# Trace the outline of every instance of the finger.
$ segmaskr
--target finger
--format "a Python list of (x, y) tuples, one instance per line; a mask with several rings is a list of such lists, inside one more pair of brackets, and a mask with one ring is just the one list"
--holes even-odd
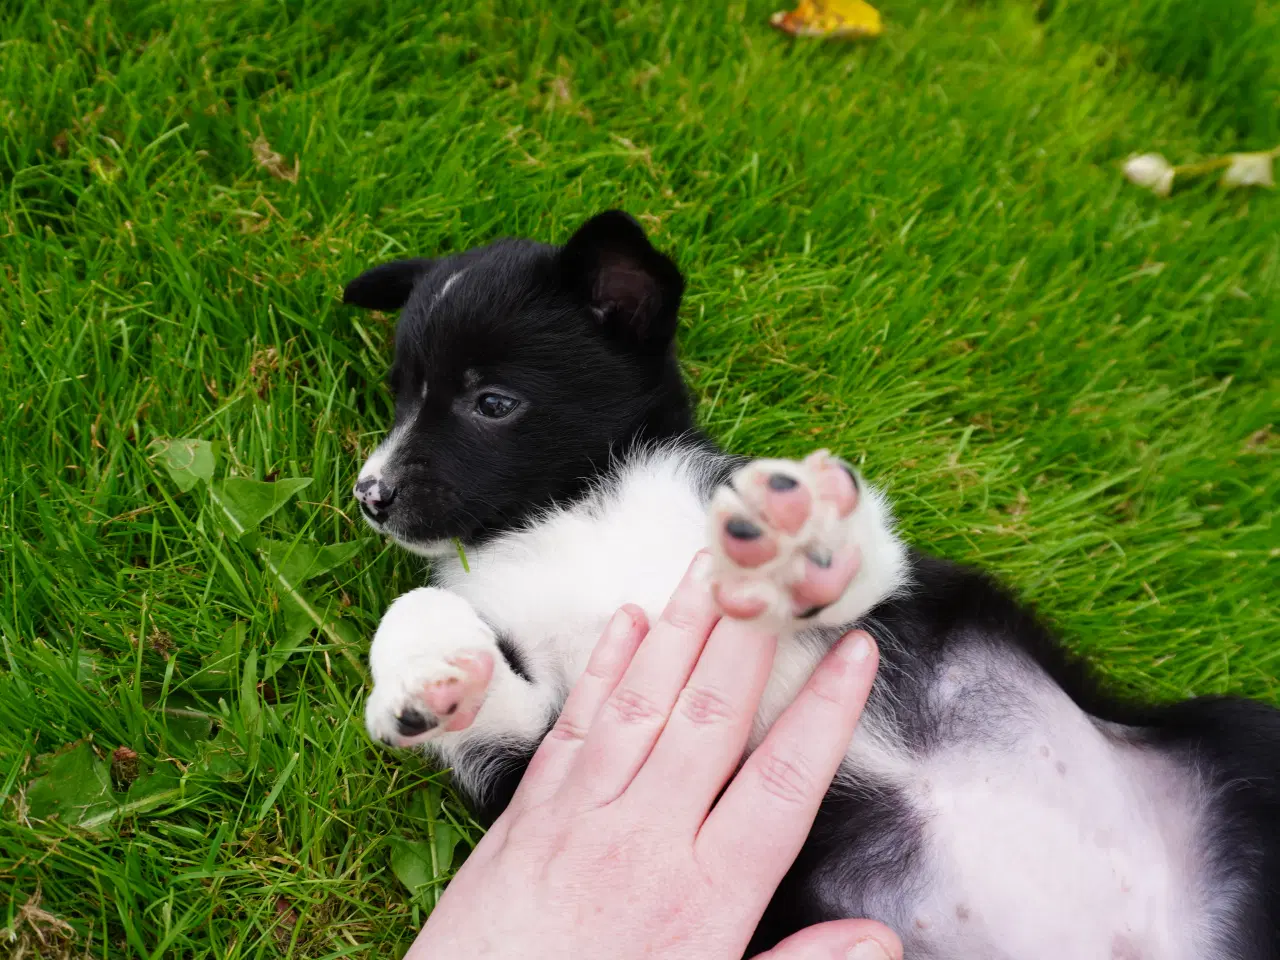
[[(780, 717), (732, 781), (700, 830), (695, 848), (705, 864), (754, 885), (763, 898), (769, 897), (799, 852), (824, 795), (845, 754), (872, 683), (877, 662), (874, 644), (866, 632), (854, 631), (846, 635), (822, 661), (793, 704)], [(743, 877), (742, 864), (751, 864), (755, 876)]]
[(758, 960), (849, 960), (902, 960), (903, 954), (902, 946), (896, 934), (883, 924), (868, 920), (839, 920), (819, 924), (803, 929), (768, 951), (757, 955)]
[(755, 582), (742, 581), (742, 582), (713, 583), (713, 597), (720, 608), (727, 616), (742, 621), (750, 621), (764, 613), (770, 608), (772, 596), (776, 595), (776, 591)]
[(627, 603), (614, 614), (593, 651), (584, 672), (568, 696), (556, 722), (535, 753), (509, 806), (519, 809), (533, 805), (552, 795), (561, 785), (600, 709), (624, 674), (648, 629), (647, 616), (639, 607)]
[(622, 677), (600, 709), (560, 790), (566, 801), (602, 805), (612, 801), (623, 792), (646, 759), (719, 616), (709, 589), (710, 555), (700, 551), (657, 623), (651, 628)]
[(649, 757), (627, 790), (627, 796), (643, 803), (660, 798), (665, 807), (683, 812), (694, 831), (702, 824), (717, 795), (742, 760), (757, 707), (772, 667), (777, 638), (756, 627), (724, 618), (717, 624)]

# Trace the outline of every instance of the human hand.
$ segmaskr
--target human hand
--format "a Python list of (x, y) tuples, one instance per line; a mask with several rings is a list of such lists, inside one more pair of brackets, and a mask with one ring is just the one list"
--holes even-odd
[[(535, 755), (514, 798), (459, 871), (409, 952), (407, 960), (658, 958), (665, 960), (740, 960), (775, 888), (797, 855), (851, 738), (878, 662), (869, 636), (853, 631), (834, 648), (719, 797), (721, 789), (738, 767), (773, 660), (776, 640), (741, 622), (720, 619), (706, 576), (710, 557), (700, 554), (652, 631), (639, 608), (626, 606), (614, 616), (557, 722)], [(899, 960), (900, 942), (888, 928), (870, 920), (841, 920), (809, 927), (765, 955), (776, 960)]]

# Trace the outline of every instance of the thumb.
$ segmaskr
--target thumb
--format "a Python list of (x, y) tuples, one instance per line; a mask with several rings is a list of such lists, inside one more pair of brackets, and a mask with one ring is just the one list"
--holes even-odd
[(840, 920), (827, 922), (808, 927), (791, 936), (766, 953), (758, 955), (757, 960), (902, 960), (903, 952), (899, 939), (887, 926), (871, 920)]

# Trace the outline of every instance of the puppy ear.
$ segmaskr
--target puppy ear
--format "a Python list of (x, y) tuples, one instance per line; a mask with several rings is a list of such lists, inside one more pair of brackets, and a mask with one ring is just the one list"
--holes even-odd
[(560, 255), (565, 280), (591, 309), (606, 331), (622, 337), (647, 350), (664, 350), (673, 339), (684, 282), (679, 270), (671, 260), (653, 247), (638, 222), (625, 213), (615, 210), (599, 214), (588, 221), (570, 238)]
[(426, 259), (405, 259), (391, 262), (372, 268), (348, 283), (344, 290), (343, 303), (364, 308), (392, 312), (401, 309), (407, 301), (417, 280), (427, 272), (433, 261)]

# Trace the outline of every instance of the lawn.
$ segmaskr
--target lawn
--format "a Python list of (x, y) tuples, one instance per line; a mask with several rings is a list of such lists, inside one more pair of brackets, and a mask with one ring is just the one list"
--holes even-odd
[(329, 0), (9, 0), (0, 11), (0, 642), (0, 953), (108, 957), (388, 957), (404, 949), (477, 830), (424, 761), (373, 748), (362, 731), (363, 656), (381, 610), (427, 574), (424, 564), (373, 539), (350, 506), (351, 482), (391, 415), (384, 377), (395, 319), (342, 308), (342, 283), (380, 259), (464, 248), (509, 233), (561, 241), (586, 215), (614, 205), (631, 210), (688, 272), (682, 353), (708, 430), (735, 451), (788, 456), (829, 445), (890, 489), (908, 538), (943, 555), (996, 569), (1120, 689), (1162, 699), (1229, 691), (1280, 702), (1276, 426), (1280, 421), (1280, 195), (1192, 186), (1162, 200), (1122, 181), (1123, 158), (1155, 148), (1176, 162), (1280, 143), (1280, 12), (1250, 0), (998, 0), (945, 3), (881, 0), (886, 35), (864, 45), (795, 43), (766, 27), (771, 1), (631, 4)]

